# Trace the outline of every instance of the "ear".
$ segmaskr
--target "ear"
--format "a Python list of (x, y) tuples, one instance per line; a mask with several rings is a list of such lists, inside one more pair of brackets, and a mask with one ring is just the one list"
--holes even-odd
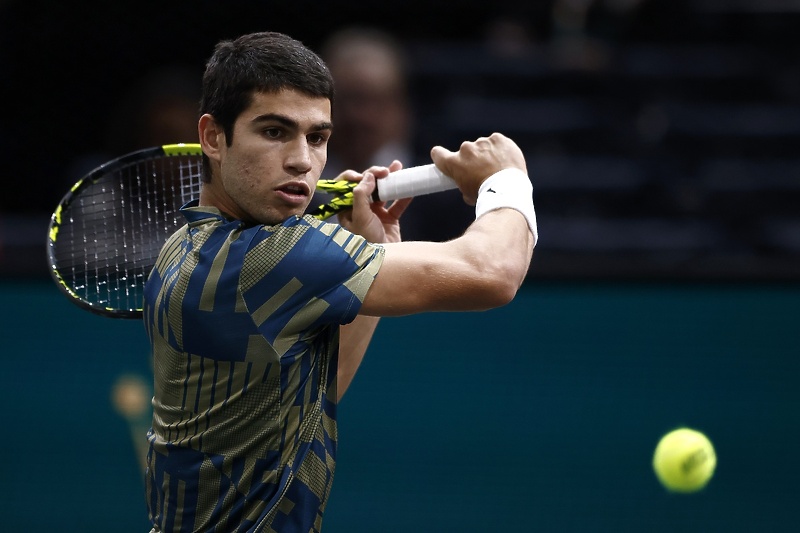
[(219, 162), (220, 158), (220, 148), (225, 142), (223, 129), (218, 124), (212, 115), (208, 114), (203, 114), (198, 121), (198, 135), (203, 152), (213, 161)]

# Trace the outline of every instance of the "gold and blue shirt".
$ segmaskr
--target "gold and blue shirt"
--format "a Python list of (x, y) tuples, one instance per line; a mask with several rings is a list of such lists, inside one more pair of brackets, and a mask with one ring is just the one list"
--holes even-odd
[(172, 532), (318, 531), (333, 478), (337, 444), (336, 395), (339, 325), (352, 322), (384, 259), (383, 249), (336, 225), (305, 216), (291, 218), (276, 226), (253, 225), (227, 218), (214, 208), (197, 206), (195, 202), (181, 209), (189, 222), (166, 241), (145, 289), (144, 324), (152, 345), (154, 376), (153, 421), (148, 437), (150, 445), (146, 483), (149, 513), (155, 531)]

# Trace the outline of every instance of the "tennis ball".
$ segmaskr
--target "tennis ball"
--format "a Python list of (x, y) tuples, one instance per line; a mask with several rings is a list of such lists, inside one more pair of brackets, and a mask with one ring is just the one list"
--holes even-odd
[(700, 490), (706, 485), (713, 475), (716, 465), (716, 456), (714, 448), (708, 438), (701, 432), (685, 427), (671, 431), (663, 436), (656, 447), (653, 459), (653, 467), (658, 478), (664, 487), (673, 492), (690, 493)]

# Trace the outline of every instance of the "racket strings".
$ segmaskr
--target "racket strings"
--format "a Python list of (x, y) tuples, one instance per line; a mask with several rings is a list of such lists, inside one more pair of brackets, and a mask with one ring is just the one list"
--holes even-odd
[(162, 245), (175, 230), (183, 225), (183, 218), (179, 211), (185, 203), (198, 196), (200, 188), (201, 162), (198, 156), (173, 156), (145, 160), (129, 164), (84, 186), (75, 199), (63, 209), (57, 238), (52, 245), (58, 270), (64, 285), (81, 299), (93, 305), (110, 309), (137, 310), (142, 308), (144, 285)]
[(181, 202), (183, 205), (191, 200), (199, 197), (202, 178), (202, 158), (184, 157), (176, 161), (179, 166)]

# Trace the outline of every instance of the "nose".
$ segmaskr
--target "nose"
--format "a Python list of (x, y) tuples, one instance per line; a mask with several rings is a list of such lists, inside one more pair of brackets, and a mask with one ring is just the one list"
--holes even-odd
[(285, 166), (289, 169), (300, 174), (308, 172), (312, 169), (311, 147), (305, 137), (297, 139), (289, 144), (289, 148), (287, 156), (285, 160)]

